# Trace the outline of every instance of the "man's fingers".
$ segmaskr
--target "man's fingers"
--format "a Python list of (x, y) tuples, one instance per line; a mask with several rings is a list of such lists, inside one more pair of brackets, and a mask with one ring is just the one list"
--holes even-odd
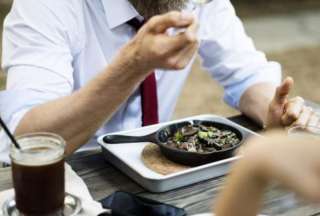
[(300, 97), (297, 97), (292, 99), (286, 104), (285, 108), (285, 112), (281, 119), (283, 125), (285, 126), (289, 126), (299, 118), (300, 114), (303, 110), (304, 106), (304, 99)]
[(193, 23), (191, 25), (190, 24), (186, 30), (187, 35), (188, 34), (192, 34), (193, 35), (197, 33), (199, 28), (199, 24), (197, 19), (195, 18)]
[(188, 46), (193, 46), (198, 44), (198, 40), (195, 34), (193, 35), (187, 31), (183, 33), (178, 34), (180, 35), (170, 37), (168, 40), (168, 44), (171, 44), (170, 48), (168, 53), (171, 54), (182, 51), (183, 50)]
[[(186, 49), (188, 47), (193, 47), (198, 45), (197, 32), (197, 24), (196, 22), (190, 26), (186, 29), (187, 30), (178, 34), (179, 35), (171, 36), (163, 35), (162, 38), (161, 36), (162, 42), (159, 49), (165, 50), (167, 56), (173, 56), (178, 54), (182, 51)], [(160, 37), (158, 37), (158, 43), (160, 38)]]
[(198, 44), (197, 34), (198, 24), (195, 18), (193, 22), (193, 23), (186, 28), (184, 32), (180, 32), (179, 34), (175, 35), (159, 34), (155, 37), (157, 46), (155, 44), (154, 47), (154, 51), (155, 53), (159, 53), (159, 55), (164, 57), (168, 57), (176, 55), (187, 47), (189, 46), (193, 46), (197, 44)]
[(306, 126), (308, 124), (310, 117), (313, 113), (312, 108), (308, 107), (304, 107), (297, 121), (293, 123), (293, 126)]
[(188, 46), (187, 46), (183, 49), (175, 56), (169, 59), (173, 62), (170, 62), (170, 65), (173, 65), (176, 70), (179, 70), (184, 68), (187, 66), (194, 55), (198, 47), (198, 44), (192, 44)]
[(291, 77), (287, 77), (279, 87), (277, 88), (276, 93), (274, 100), (275, 100), (277, 104), (284, 104), (290, 92), (293, 87), (294, 83), (293, 79)]
[(193, 23), (195, 19), (195, 17), (190, 13), (173, 11), (162, 15), (158, 15), (151, 18), (149, 22), (145, 25), (147, 25), (147, 29), (155, 33), (162, 33), (166, 32), (167, 29), (172, 27), (176, 28), (180, 28), (187, 27)]
[(177, 35), (168, 37), (168, 42), (169, 40), (172, 45), (172, 50), (173, 52), (178, 51), (185, 48), (188, 44), (193, 44), (198, 42), (197, 35), (198, 27), (198, 23), (196, 19), (195, 19), (193, 23), (183, 32), (181, 32), (178, 34)]

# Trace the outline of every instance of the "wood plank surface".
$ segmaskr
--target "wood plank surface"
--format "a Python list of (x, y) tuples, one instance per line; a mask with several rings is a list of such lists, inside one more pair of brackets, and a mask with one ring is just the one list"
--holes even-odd
[(92, 151), (79, 153), (74, 155), (67, 159), (67, 162), (71, 165), (78, 175), (80, 175), (87, 185), (89, 189), (95, 200), (99, 200), (111, 194), (115, 191), (121, 190), (122, 191), (129, 191), (133, 193), (139, 193), (145, 190), (137, 184), (128, 177), (123, 174), (106, 161), (103, 156), (100, 149)]
[[(221, 177), (209, 180), (171, 191), (163, 193), (151, 193), (146, 191), (104, 160), (100, 151), (93, 151), (76, 154), (67, 160), (72, 165), (74, 169), (83, 179), (88, 186), (91, 193), (96, 200), (99, 200), (118, 190), (128, 191), (136, 194), (142, 196), (184, 208), (185, 208), (190, 215), (199, 213), (208, 212), (211, 210), (214, 199), (222, 188), (223, 188), (225, 177)], [(289, 193), (276, 188), (270, 188), (266, 194), (262, 213), (270, 215), (286, 215), (290, 216), (305, 215), (318, 215), (320, 208), (301, 204), (294, 207), (288, 206), (284, 203)], [(12, 187), (11, 176), (11, 171), (9, 167), (4, 169), (0, 169), (0, 191), (11, 188)]]
[[(99, 200), (118, 190), (127, 191), (156, 200), (185, 208), (189, 214), (193, 214), (207, 212), (212, 208), (213, 200), (217, 195), (219, 191), (223, 188), (225, 177), (221, 177), (202, 182), (196, 184), (160, 194), (151, 193), (147, 191), (111, 165), (105, 160), (100, 150), (96, 150), (77, 153), (66, 160), (73, 168), (84, 180), (95, 200)], [(276, 215), (298, 216), (305, 215), (320, 215), (320, 207), (305, 205), (300, 203), (292, 207), (286, 203), (289, 193), (275, 187), (268, 190), (265, 196), (263, 210), (263, 214)], [(12, 187), (11, 176), (11, 172), (10, 168), (2, 168), (0, 171), (0, 191), (11, 188)], [(230, 118), (234, 121), (254, 130), (260, 129), (246, 118), (242, 116)], [(318, 105), (311, 104), (316, 110), (320, 110)]]

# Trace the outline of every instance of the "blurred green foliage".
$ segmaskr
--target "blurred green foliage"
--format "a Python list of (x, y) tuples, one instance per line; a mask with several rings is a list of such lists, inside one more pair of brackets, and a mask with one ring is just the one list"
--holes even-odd
[(5, 87), (5, 76), (2, 76), (1, 74), (0, 79), (0, 90), (4, 89)]
[(285, 14), (305, 11), (306, 10), (320, 10), (320, 0), (231, 0), (236, 8), (237, 12), (240, 17), (251, 17), (264, 16), (278, 14)]
[[(10, 8), (10, 5), (6, 4), (0, 3), (0, 38), (2, 42), (2, 34), (3, 20), (8, 12), (9, 12)], [(4, 88), (5, 84), (5, 78), (4, 74), (1, 69), (1, 66), (0, 68), (0, 90)], [(0, 44), (0, 58), (1, 56), (1, 42)], [(0, 65), (1, 63), (1, 58), (0, 60)]]

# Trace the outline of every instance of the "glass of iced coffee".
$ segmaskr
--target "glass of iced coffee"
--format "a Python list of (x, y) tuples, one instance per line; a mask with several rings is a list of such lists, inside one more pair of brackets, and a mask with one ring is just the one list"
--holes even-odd
[(35, 215), (39, 216), (54, 215), (61, 215), (64, 205), (65, 193), (64, 170), (64, 157), (65, 141), (60, 136), (49, 133), (35, 133), (21, 136), (17, 138), (18, 142), (22, 149), (18, 149), (12, 144), (10, 155), (12, 162), (12, 173), (15, 195), (16, 206), (20, 214), (31, 216)]

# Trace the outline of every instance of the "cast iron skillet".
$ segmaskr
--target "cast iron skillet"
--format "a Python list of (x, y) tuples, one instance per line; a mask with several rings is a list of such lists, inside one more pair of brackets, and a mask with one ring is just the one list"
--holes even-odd
[[(205, 121), (193, 120), (195, 121), (182, 122), (168, 125), (160, 129), (153, 133), (143, 136), (134, 136), (112, 135), (106, 135), (103, 139), (104, 142), (108, 144), (120, 144), (127, 143), (146, 142), (150, 142), (155, 144), (159, 146), (162, 153), (164, 155), (169, 159), (175, 162), (186, 165), (191, 166), (195, 166), (204, 164), (228, 158), (232, 156), (235, 149), (239, 147), (244, 141), (244, 136), (242, 132), (236, 128), (225, 124), (212, 121)], [(193, 125), (197, 125), (201, 124), (205, 126), (213, 126), (219, 129), (226, 129), (231, 131), (235, 133), (238, 137), (240, 141), (237, 145), (220, 151), (205, 153), (188, 152), (171, 147), (166, 145), (168, 138), (172, 136), (178, 129), (189, 124)]]

